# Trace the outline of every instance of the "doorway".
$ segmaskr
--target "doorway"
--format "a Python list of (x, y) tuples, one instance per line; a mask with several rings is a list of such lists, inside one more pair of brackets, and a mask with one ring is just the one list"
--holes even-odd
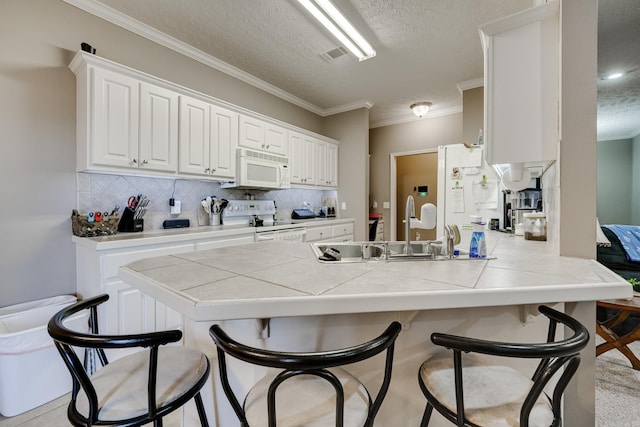
[[(391, 182), (390, 188), (393, 193), (391, 199), (393, 204), (392, 209), (392, 220), (391, 225), (392, 239), (399, 240), (405, 240), (405, 228), (404, 221), (407, 196), (411, 195), (414, 197), (416, 216), (420, 218), (420, 207), (426, 203), (436, 204), (437, 197), (438, 154), (437, 149), (411, 153), (397, 153), (391, 155)], [(436, 228), (430, 230), (420, 229), (412, 230), (411, 240), (436, 240)]]

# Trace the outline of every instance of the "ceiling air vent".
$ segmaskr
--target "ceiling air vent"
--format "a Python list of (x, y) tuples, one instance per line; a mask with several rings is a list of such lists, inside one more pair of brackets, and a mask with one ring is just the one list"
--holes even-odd
[(338, 47), (323, 53), (320, 56), (326, 60), (328, 61), (332, 61), (338, 58), (347, 54), (349, 52), (344, 48), (340, 46)]

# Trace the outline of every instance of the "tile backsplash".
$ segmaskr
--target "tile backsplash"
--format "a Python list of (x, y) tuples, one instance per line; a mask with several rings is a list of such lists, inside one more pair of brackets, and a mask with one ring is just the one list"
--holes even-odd
[[(146, 177), (98, 173), (78, 172), (77, 177), (77, 208), (80, 213), (92, 211), (110, 211), (116, 206), (120, 206), (120, 213), (125, 208), (129, 196), (142, 194), (151, 199), (144, 220), (144, 230), (161, 229), (164, 220), (174, 218), (189, 219), (192, 227), (200, 225), (208, 225), (208, 218), (199, 202), (208, 195), (229, 200), (245, 199), (248, 192), (258, 200), (275, 200), (279, 218), (290, 218), (291, 210), (295, 208), (301, 208), (306, 201), (312, 209), (321, 204), (322, 198), (327, 197), (337, 198), (337, 190), (296, 189), (282, 190), (248, 190), (222, 189), (219, 182), (191, 179), (156, 177)], [(181, 213), (175, 217), (170, 214), (169, 198), (181, 201)]]

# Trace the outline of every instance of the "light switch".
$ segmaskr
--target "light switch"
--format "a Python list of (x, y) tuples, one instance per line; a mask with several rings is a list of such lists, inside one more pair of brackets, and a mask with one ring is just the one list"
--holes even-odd
[(390, 202), (386, 201), (384, 201), (383, 204), (383, 209), (390, 209)]
[(347, 205), (346, 202), (341, 202), (341, 208), (342, 210), (346, 210), (347, 209)]

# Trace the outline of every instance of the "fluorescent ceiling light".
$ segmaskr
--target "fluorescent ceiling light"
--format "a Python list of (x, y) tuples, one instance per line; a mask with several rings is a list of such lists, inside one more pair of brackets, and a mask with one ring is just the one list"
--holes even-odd
[[(328, 30), (349, 50), (361, 61), (368, 59), (375, 56), (376, 52), (345, 17), (341, 14), (329, 0), (299, 0), (299, 2)], [(319, 6), (326, 13), (324, 13), (317, 7)]]

